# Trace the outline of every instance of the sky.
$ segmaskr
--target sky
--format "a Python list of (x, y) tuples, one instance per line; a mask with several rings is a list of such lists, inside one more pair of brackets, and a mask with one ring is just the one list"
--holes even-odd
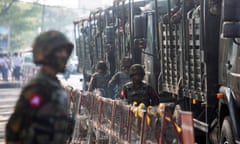
[(28, 2), (35, 2), (37, 1), (38, 3), (53, 6), (58, 6), (62, 7), (75, 9), (79, 15), (76, 17), (84, 17), (88, 15), (90, 11), (96, 9), (94, 8), (105, 7), (113, 4), (113, 0), (21, 0), (19, 1)]
[(112, 4), (113, 0), (20, 0), (23, 1), (30, 2), (37, 1), (42, 4), (50, 5), (55, 6), (61, 6), (69, 8), (79, 9), (83, 8), (88, 9), (93, 9), (97, 7), (101, 7), (106, 6)]

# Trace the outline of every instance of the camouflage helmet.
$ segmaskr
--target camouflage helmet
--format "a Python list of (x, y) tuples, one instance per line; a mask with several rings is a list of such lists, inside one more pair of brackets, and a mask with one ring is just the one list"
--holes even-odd
[(102, 70), (105, 71), (107, 70), (107, 66), (105, 62), (103, 61), (99, 61), (97, 64), (96, 69)]
[(131, 78), (134, 74), (135, 75), (138, 74), (144, 76), (145, 74), (145, 72), (143, 68), (140, 64), (134, 64), (130, 67), (130, 71), (129, 74)]
[(58, 31), (52, 30), (49, 31), (41, 33), (39, 36), (38, 35), (35, 39), (32, 46), (33, 50), (33, 55), (34, 63), (37, 64), (41, 64), (48, 63), (49, 57), (54, 51), (60, 47), (64, 46), (67, 50), (69, 54), (70, 55), (73, 49), (73, 45), (67, 38), (64, 34)]
[(127, 69), (125, 68), (130, 68), (130, 67), (133, 63), (132, 59), (128, 57), (124, 57), (121, 62), (120, 66), (122, 67), (120, 68)]

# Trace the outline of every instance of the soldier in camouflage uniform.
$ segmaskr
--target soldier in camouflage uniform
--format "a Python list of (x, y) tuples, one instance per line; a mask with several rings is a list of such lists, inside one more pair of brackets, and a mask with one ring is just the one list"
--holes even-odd
[(68, 104), (69, 98), (67, 93), (61, 85), (60, 82), (56, 76), (57, 72), (63, 73), (65, 69), (65, 66), (73, 48), (73, 44), (67, 39), (63, 33), (56, 31), (52, 30), (39, 34), (41, 35), (37, 36), (33, 44), (33, 55), (34, 63), (42, 65), (38, 73), (22, 90), (19, 98), (16, 104), (15, 109), (8, 122), (6, 126), (6, 135), (5, 139), (7, 144), (66, 144), (67, 138), (71, 135), (73, 128), (73, 122), (68, 111)]
[(120, 98), (120, 93), (123, 85), (126, 83), (131, 81), (129, 74), (129, 69), (132, 64), (133, 63), (131, 58), (127, 57), (124, 57), (121, 62), (120, 67), (120, 71), (114, 74), (110, 81), (109, 81), (108, 85), (110, 93), (110, 94), (114, 99), (119, 98)]
[(120, 98), (125, 99), (128, 103), (129, 104), (133, 104), (133, 102), (137, 102), (137, 105), (141, 104), (139, 103), (144, 103), (146, 107), (151, 105), (152, 106), (158, 105), (159, 103), (159, 97), (155, 90), (148, 84), (144, 82), (143, 83), (143, 79), (145, 74), (143, 67), (139, 64), (133, 64), (130, 68), (130, 76), (132, 80), (132, 81), (127, 83), (124, 85), (120, 95)]
[(108, 72), (107, 71), (107, 66), (105, 62), (103, 61), (99, 61), (96, 67), (96, 71), (91, 77), (91, 79), (89, 85), (88, 91), (90, 91), (99, 90), (101, 93), (103, 97), (108, 97), (108, 82), (110, 78), (110, 76)]

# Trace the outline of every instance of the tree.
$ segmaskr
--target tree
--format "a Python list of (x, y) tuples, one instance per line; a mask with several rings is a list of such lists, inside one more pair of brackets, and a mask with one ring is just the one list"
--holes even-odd
[(23, 48), (30, 47), (33, 40), (36, 36), (41, 30), (46, 31), (44, 30), (52, 29), (59, 30), (63, 32), (67, 32), (66, 26), (72, 25), (73, 20), (76, 18), (77, 14), (73, 10), (60, 7), (47, 6), (36, 3), (27, 3), (21, 2), (14, 0), (0, 0), (0, 26), (6, 26), (10, 27), (10, 48), (6, 51), (16, 51)]
[(0, 16), (6, 14), (9, 9), (10, 9), (14, 2), (18, 1), (16, 0), (1, 0), (0, 5)]
[[(3, 2), (5, 6), (4, 9), (6, 10), (1, 10), (2, 12), (0, 16), (0, 26), (6, 26), (10, 28), (10, 47), (5, 51), (16, 51), (22, 48), (29, 47), (30, 47), (31, 43), (33, 39), (38, 33), (38, 28), (40, 25), (40, 20), (39, 20), (41, 13), (41, 8), (39, 5), (35, 5), (27, 3), (17, 2), (16, 3), (15, 0), (10, 0), (13, 1), (14, 1), (10, 7), (6, 8), (8, 4), (7, 4)], [(9, 0), (3, 0), (5, 1), (9, 1)]]

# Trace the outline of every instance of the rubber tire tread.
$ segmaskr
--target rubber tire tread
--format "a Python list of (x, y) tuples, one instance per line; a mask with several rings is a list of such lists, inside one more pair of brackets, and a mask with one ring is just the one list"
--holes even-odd
[(229, 116), (226, 116), (224, 119), (222, 126), (221, 132), (220, 143), (220, 144), (224, 144), (224, 140), (227, 140), (228, 144), (234, 144), (235, 142), (234, 136), (233, 133), (233, 127), (232, 122)]

